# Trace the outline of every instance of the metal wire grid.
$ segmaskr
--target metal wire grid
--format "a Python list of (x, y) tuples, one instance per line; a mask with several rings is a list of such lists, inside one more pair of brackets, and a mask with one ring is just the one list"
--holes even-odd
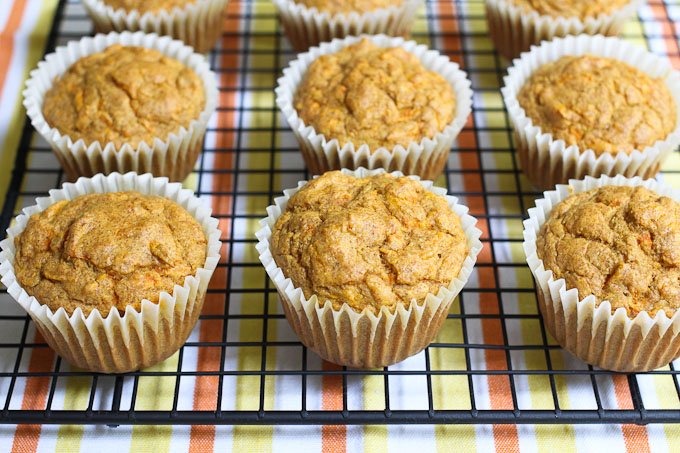
[[(474, 31), (472, 23), (483, 21), (482, 0), (457, 1), (449, 14), (446, 0), (429, 0), (420, 23), (428, 26), (415, 32), (413, 37), (447, 54), (470, 73), (476, 95), (472, 117), (454, 148), (443, 183), (467, 204), (488, 230), (483, 240), (488, 253), (477, 265), (478, 273), (486, 273), (490, 286), (469, 284), (459, 298), (458, 310), (449, 315), (444, 332), (457, 322), (462, 336), (458, 341), (444, 334), (424, 352), (422, 366), (392, 367), (379, 370), (354, 370), (324, 366), (293, 337), (285, 341), (268, 339), (271, 324), (287, 327), (270, 282), (252, 255), (235, 252), (254, 245), (254, 238), (236, 236), (236, 222), (253, 222), (264, 216), (264, 206), (285, 188), (308, 176), (288, 127), (281, 122), (273, 100), (265, 105), (249, 105), (248, 94), (272, 92), (277, 75), (294, 55), (277, 26), (271, 31), (257, 28), (264, 21), (277, 21), (273, 10), (261, 12), (263, 0), (244, 0), (238, 13), (231, 14), (225, 36), (238, 36), (238, 47), (222, 47), (210, 53), (211, 66), (230, 84), (221, 87), (220, 111), (233, 116), (235, 127), (216, 124), (208, 130), (205, 149), (196, 172), (198, 195), (229, 208), (215, 213), (228, 233), (223, 239), (227, 258), (218, 269), (218, 286), (211, 286), (208, 297), (223, 303), (201, 315), (201, 323), (214, 325), (222, 336), (217, 342), (191, 338), (179, 352), (176, 370), (145, 370), (114, 377), (73, 370), (57, 356), (53, 360), (45, 343), (30, 342), (34, 329), (31, 320), (11, 303), (0, 305), (0, 423), (143, 424), (342, 424), (443, 423), (676, 423), (680, 421), (680, 387), (675, 366), (641, 375), (621, 375), (591, 368), (573, 359), (555, 367), (560, 350), (546, 332), (537, 309), (533, 286), (507, 282), (506, 273), (526, 270), (523, 260), (508, 258), (508, 248), (521, 243), (521, 221), (537, 196), (521, 175), (511, 143), (511, 132), (498, 92), (505, 66), (492, 47), (481, 49), (474, 40), (485, 39), (485, 32)], [(0, 218), (2, 232), (23, 206), (63, 183), (63, 175), (46, 144), (35, 137), (31, 125), (25, 125), (9, 191)], [(77, 2), (61, 0), (49, 40), (48, 49), (91, 32), (90, 22)], [(219, 381), (213, 410), (188, 410), (181, 404), (181, 382), (210, 376)], [(138, 410), (137, 403), (141, 380), (158, 375), (171, 380), (172, 405), (164, 410)], [(637, 380), (648, 377), (671, 380), (678, 406), (674, 409), (647, 408)], [(222, 407), (225, 382), (241, 377), (259, 380), (259, 394), (253, 395), (254, 407), (241, 410)], [(371, 375), (382, 381), (383, 394), (378, 408), (354, 408), (347, 391), (353, 380)], [(299, 399), (295, 410), (272, 409), (265, 390), (274, 378), (286, 378), (299, 382)], [(87, 392), (86, 406), (75, 410), (52, 409), (57, 389), (75, 377)], [(425, 381), (419, 390), (425, 403), (414, 409), (394, 404), (394, 381), (416, 377)], [(579, 379), (592, 395), (588, 407), (563, 409), (562, 380)], [(23, 408), (16, 400), (16, 389), (29, 386), (32, 379), (50, 383), (44, 407)], [(309, 400), (319, 400), (320, 380), (335, 380), (342, 385), (342, 407), (321, 411)], [(219, 349), (219, 370), (186, 369), (184, 356), (199, 349)], [(463, 390), (470, 399), (457, 408), (440, 408), (433, 396), (437, 387), (448, 382)], [(624, 379), (632, 404), (628, 409), (613, 409), (602, 392), (610, 379)], [(504, 407), (491, 409), (480, 397), (484, 379), (507, 393)], [(229, 331), (233, 323), (260, 324), (260, 341), (235, 341)], [(291, 369), (270, 369), (271, 349), (295, 350), (299, 360)], [(521, 399), (529, 378), (548, 402), (545, 409), (527, 409)], [(517, 342), (507, 325), (521, 323), (538, 332), (539, 344)], [(259, 367), (240, 369), (231, 352), (233, 348), (249, 348), (259, 359)], [(671, 18), (672, 6), (653, 0), (651, 5), (666, 12), (661, 29), (678, 42), (677, 29)], [(494, 328), (501, 341), (497, 345), (475, 341), (478, 328)], [(652, 44), (670, 36), (646, 33), (645, 23), (659, 20), (641, 16), (642, 34), (634, 37)], [(237, 313), (235, 309), (244, 298), (260, 301), (261, 313)], [(42, 371), (27, 370), (28, 357), (42, 355), (47, 359)], [(516, 357), (525, 353), (540, 357), (542, 366), (531, 368)], [(259, 273), (259, 287), (239, 287), (247, 273)], [(436, 359), (447, 353), (458, 354), (460, 367), (435, 366), (453, 363)], [(214, 164), (225, 154), (234, 161), (231, 169)], [(242, 181), (252, 177), (263, 190), (242, 187)], [(226, 145), (215, 137), (229, 132), (236, 138)], [(499, 226), (499, 222), (515, 222), (514, 234)], [(262, 162), (257, 169), (241, 167), (245, 160)], [(226, 178), (228, 185), (215, 191), (215, 178)], [(270, 118), (266, 127), (252, 120), (252, 116)], [(265, 67), (251, 64), (263, 58), (272, 63)], [(499, 179), (510, 185), (511, 190), (497, 188)], [(257, 213), (241, 209), (244, 199)], [(519, 303), (532, 308), (528, 312), (515, 309)], [(0, 302), (11, 300), (2, 288)], [(8, 338), (4, 331), (20, 333)], [(478, 367), (481, 354), (486, 367)], [(680, 60), (680, 52), (668, 56)]]

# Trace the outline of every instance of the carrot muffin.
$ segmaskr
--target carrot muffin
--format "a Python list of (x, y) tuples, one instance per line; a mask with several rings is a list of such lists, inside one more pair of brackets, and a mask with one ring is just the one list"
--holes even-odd
[(507, 0), (512, 4), (519, 7), (524, 11), (528, 13), (534, 11), (542, 15), (548, 15), (554, 17), (576, 17), (582, 19), (589, 17), (594, 17), (600, 14), (608, 14), (631, 3), (630, 0)]
[(661, 196), (643, 186), (605, 186), (568, 197), (553, 208), (537, 236), (536, 251), (546, 270), (552, 271), (555, 280), (565, 278), (567, 288), (576, 288), (581, 299), (591, 294), (595, 296), (598, 304), (605, 299), (611, 303), (612, 312), (623, 306), (631, 318), (642, 312), (647, 312), (651, 318), (662, 309), (670, 318), (680, 306), (680, 204), (669, 197)]
[(386, 48), (377, 46), (366, 38), (333, 54), (322, 55), (311, 64), (297, 90), (294, 99), (294, 107), (301, 119), (329, 140), (337, 139), (341, 146), (352, 141), (357, 147), (366, 143), (372, 152), (382, 147), (391, 149), (399, 144), (406, 148), (411, 143), (432, 137), (452, 122), (456, 113), (456, 99), (451, 85), (440, 75), (425, 68), (416, 56), (399, 47)]
[(42, 212), (32, 215), (25, 229), (15, 240), (16, 250), (14, 269), (17, 280), (27, 293), (54, 311), (62, 307), (70, 314), (79, 307), (86, 316), (96, 308), (104, 317), (112, 310), (118, 310), (122, 315), (129, 304), (139, 311), (143, 298), (157, 304), (161, 292), (172, 294), (174, 285), (183, 285), (186, 276), (194, 275), (206, 260), (207, 241), (200, 224), (183, 208), (173, 201), (162, 197), (145, 195), (135, 192), (114, 192), (110, 193), (82, 195), (70, 201), (59, 201)]
[(376, 314), (385, 306), (393, 313), (398, 304), (408, 305), (414, 300), (421, 304), (429, 293), (437, 294), (441, 286), (447, 286), (457, 277), (468, 254), (467, 240), (459, 218), (449, 206), (445, 198), (434, 194), (412, 179), (384, 174), (360, 178), (334, 171), (327, 173), (306, 185), (289, 200), (286, 209), (274, 226), (271, 239), (271, 252), (276, 263), (297, 288), (301, 288), (307, 298), (317, 294), (321, 305), (328, 299), (338, 311), (345, 302), (359, 313), (366, 307)]
[(104, 3), (116, 9), (123, 9), (127, 11), (137, 10), (141, 13), (150, 12), (156, 12), (162, 10), (170, 10), (177, 7), (181, 8), (188, 4), (192, 4), (201, 0), (103, 0)]
[(614, 36), (619, 35), (627, 22), (645, 0), (484, 0), (490, 36), (498, 52), (510, 60), (529, 50), (532, 45), (537, 45), (542, 42), (564, 37), (584, 34), (593, 36), (597, 35)]
[(346, 13), (354, 12), (361, 13), (369, 12), (377, 9), (386, 8), (393, 6), (397, 6), (403, 3), (403, 0), (296, 0), (297, 3), (302, 4), (308, 7), (314, 7), (321, 12), (327, 12), (331, 14)]
[(554, 62), (541, 66), (524, 85), (518, 95), (519, 103), (533, 123), (547, 133), (551, 133), (554, 139), (564, 140), (567, 145), (577, 145), (584, 151), (591, 148), (597, 156), (606, 153), (616, 154), (621, 151), (628, 153), (653, 145), (656, 141), (665, 139), (676, 127), (676, 106), (669, 90), (662, 80), (651, 78), (641, 71), (617, 60), (586, 55), (576, 56), (565, 56)]
[(201, 78), (190, 68), (173, 58), (165, 56), (157, 50), (115, 44), (101, 52), (90, 55), (79, 60), (57, 79), (45, 95), (43, 113), (47, 123), (75, 141), (82, 139), (88, 144), (99, 140), (102, 145), (111, 142), (118, 148), (128, 143), (134, 149), (143, 141), (150, 145), (155, 139), (166, 140), (171, 133), (177, 133), (181, 127), (187, 128), (192, 120), (198, 119), (206, 103), (204, 87)]

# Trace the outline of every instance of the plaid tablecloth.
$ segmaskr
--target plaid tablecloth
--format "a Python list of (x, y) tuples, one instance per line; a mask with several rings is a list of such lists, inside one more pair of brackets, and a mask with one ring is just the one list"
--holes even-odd
[[(219, 269), (210, 286), (223, 289), (226, 284), (244, 290), (227, 302), (223, 293), (209, 294), (203, 314), (220, 316), (226, 309), (241, 316), (231, 320), (223, 339), (222, 319), (208, 316), (199, 322), (183, 351), (153, 369), (157, 371), (210, 371), (223, 366), (241, 370), (259, 370), (263, 362), (267, 369), (300, 369), (300, 357), (283, 347), (269, 347), (263, 357), (259, 348), (240, 346), (227, 348), (223, 358), (221, 347), (190, 347), (198, 342), (262, 342), (264, 332), (269, 341), (297, 341), (284, 319), (272, 317), (264, 329), (261, 313), (282, 314), (275, 297), (247, 291), (267, 284), (251, 239), (270, 197), (260, 192), (290, 187), (305, 176), (295, 141), (276, 111), (271, 86), (293, 53), (270, 51), (287, 43), (276, 33), (277, 23), (274, 6), (266, 0), (249, 3), (231, 2), (221, 47), (227, 51), (212, 54), (222, 87), (219, 111), (214, 115), (199, 166), (208, 170), (190, 177), (184, 184), (197, 191), (222, 219), (221, 226), (232, 247), (225, 246), (225, 259), (254, 265)], [(680, 451), (680, 425), (588, 425), (368, 426), (279, 427), (183, 426), (80, 426), (26, 425), (0, 427), (0, 452), (67, 451), (241, 451), (493, 451)], [(467, 70), (473, 81), (475, 108), (449, 159), (449, 174), (436, 182), (455, 192), (469, 192), (463, 199), (474, 214), (492, 214), (480, 220), (487, 239), (491, 233), (496, 240), (493, 256), (487, 241), (479, 263), (508, 263), (499, 274), (489, 266), (479, 266), (469, 285), (480, 288), (533, 287), (521, 248), (522, 210), (532, 206), (533, 196), (517, 201), (517, 190), (531, 191), (526, 180), (513, 176), (514, 160), (500, 93), (498, 68), (505, 64), (495, 55), (487, 31), (482, 0), (464, 2), (440, 1), (428, 3), (416, 26), (415, 38), (445, 52)], [(0, 6), (0, 200), (4, 199), (24, 119), (19, 93), (28, 71), (41, 57), (57, 0), (2, 0)], [(464, 311), (481, 315), (467, 324), (467, 342), (482, 345), (540, 345), (543, 341), (534, 296), (530, 291), (501, 293), (481, 291), (465, 296)], [(91, 378), (72, 376), (52, 381), (47, 376), (16, 379), (9, 403), (9, 409), (62, 409), (109, 408), (113, 378), (99, 378), (96, 396), (90, 401)], [(471, 409), (471, 390), (478, 409), (513, 409), (508, 375), (474, 375), (471, 388), (467, 376), (432, 376), (433, 409)], [(624, 36), (656, 52), (670, 55), (676, 67), (680, 67), (677, 30), (667, 18), (680, 20), (680, 6), (673, 1), (652, 0), (626, 28)], [(556, 348), (545, 351), (519, 348), (508, 354), (501, 348), (471, 348), (469, 362), (477, 370), (507, 370), (509, 357), (514, 370), (543, 370), (549, 358), (554, 369), (585, 369), (578, 360)], [(41, 344), (42, 340), (7, 294), (0, 293), (0, 358), (0, 372), (11, 373), (17, 361), (17, 343), (25, 330), (27, 344)], [(43, 142), (34, 141), (16, 210), (61, 181), (57, 163)], [(135, 387), (126, 379), (120, 409), (128, 409), (136, 389), (135, 410), (169, 410), (173, 404), (176, 380), (166, 376), (142, 376)], [(180, 410), (215, 410), (217, 403), (218, 377), (202, 375), (182, 377), (176, 406)], [(260, 376), (225, 376), (220, 408), (256, 411), (260, 405)], [(264, 378), (263, 409), (300, 410), (300, 378), (281, 375)], [(518, 409), (555, 409), (547, 375), (515, 375), (514, 379)], [(637, 377), (645, 408), (680, 409), (680, 401), (671, 375), (655, 374)], [(428, 409), (426, 381), (423, 376), (391, 377), (389, 392), (391, 409)], [(592, 408), (596, 405), (589, 375), (556, 375), (554, 382), (562, 409)], [(382, 376), (348, 377), (347, 398), (350, 409), (383, 409), (386, 401)], [(337, 377), (327, 376), (307, 381), (307, 409), (337, 409), (342, 407), (342, 381)], [(596, 378), (603, 408), (633, 408), (626, 376)], [(48, 347), (26, 347), (19, 363), (19, 371), (70, 370)], [(466, 357), (462, 348), (430, 349), (430, 366), (434, 369), (466, 369)], [(81, 6), (72, 2), (66, 8), (75, 21), (62, 23), (62, 42), (90, 29)], [(446, 322), (438, 342), (463, 343), (462, 320), (453, 317)], [(391, 368), (399, 370), (422, 369), (425, 358), (423, 353)], [(4, 407), (11, 380), (0, 376), (0, 411)], [(310, 352), (306, 365), (309, 369), (330, 367)], [(680, 170), (680, 155), (676, 152), (664, 169)], [(680, 188), (679, 174), (664, 174), (662, 179)], [(497, 316), (500, 311), (522, 315), (504, 323)], [(288, 170), (271, 175), (271, 166)], [(453, 313), (459, 313), (461, 304), (454, 304)], [(285, 151), (270, 153), (272, 145)], [(494, 195), (475, 195), (485, 190)]]

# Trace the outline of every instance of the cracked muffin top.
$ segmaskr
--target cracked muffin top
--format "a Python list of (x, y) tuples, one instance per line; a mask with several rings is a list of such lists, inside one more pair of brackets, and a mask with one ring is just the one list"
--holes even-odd
[(103, 145), (111, 141), (118, 148), (127, 143), (135, 149), (142, 140), (150, 145), (156, 137), (164, 141), (172, 133), (177, 133), (181, 127), (188, 127), (191, 121), (198, 118), (205, 105), (205, 94), (203, 82), (194, 71), (175, 59), (165, 56), (156, 50), (131, 46), (112, 45), (103, 51), (80, 59), (56, 80), (45, 96), (43, 111), (47, 123), (75, 141), (82, 139), (88, 144), (98, 140)]
[(576, 145), (583, 151), (591, 148), (597, 156), (606, 153), (616, 154), (621, 151), (628, 153), (653, 145), (656, 141), (665, 139), (676, 127), (676, 106), (669, 90), (663, 80), (652, 78), (635, 68), (614, 59), (585, 55), (581, 56), (566, 56), (538, 68), (518, 93), (518, 102), (534, 125), (540, 127), (543, 132), (551, 133), (554, 139), (564, 140), (567, 146)]
[(314, 7), (323, 12), (327, 12), (331, 14), (335, 14), (355, 12), (362, 13), (373, 11), (377, 9), (383, 9), (388, 7), (401, 5), (405, 0), (295, 0), (295, 1), (308, 7)]
[(608, 14), (629, 4), (632, 0), (509, 0), (511, 4), (515, 5), (527, 12), (535, 11), (539, 14), (555, 17), (576, 17), (583, 19), (590, 17), (595, 17), (601, 14)]
[(162, 10), (170, 10), (176, 7), (181, 8), (188, 4), (192, 4), (201, 0), (103, 0), (104, 3), (116, 9), (123, 9), (126, 11), (131, 11), (136, 10), (142, 13), (149, 12), (156, 12)]
[(606, 299), (611, 302), (612, 312), (623, 306), (631, 318), (644, 311), (652, 317), (662, 309), (670, 318), (680, 306), (680, 203), (642, 187), (606, 186), (568, 197), (552, 209), (537, 238), (537, 256), (544, 261), (545, 269), (553, 272), (555, 279), (565, 278), (568, 288), (577, 288), (581, 299), (591, 294), (595, 295), (598, 304)]
[(139, 311), (142, 299), (157, 303), (162, 291), (172, 294), (174, 285), (183, 285), (186, 276), (193, 275), (205, 262), (207, 251), (207, 240), (199, 223), (181, 206), (169, 199), (132, 192), (83, 195), (70, 201), (63, 200), (31, 216), (25, 229), (15, 240), (16, 252), (14, 267), (17, 280), (27, 293), (54, 311), (62, 307), (71, 315), (79, 306), (85, 315), (97, 308), (103, 316), (116, 309), (122, 314), (129, 304)]
[(328, 299), (337, 311), (345, 303), (360, 313), (365, 307), (377, 314), (383, 306), (394, 312), (398, 304), (422, 303), (428, 293), (437, 294), (441, 286), (448, 286), (459, 273), (468, 252), (467, 240), (458, 217), (449, 207), (446, 199), (427, 190), (419, 183), (406, 177), (395, 177), (386, 174), (359, 178), (333, 170), (310, 182), (290, 198), (286, 209), (274, 226), (270, 247), (275, 261), (285, 274), (309, 298), (315, 293), (322, 305)]
[(348, 142), (354, 143), (357, 148), (364, 143), (373, 151), (381, 147), (392, 148), (397, 145), (407, 146), (412, 142), (418, 142), (441, 131), (454, 119), (456, 106), (455, 94), (451, 86), (442, 76), (425, 68), (416, 56), (399, 47), (389, 48), (378, 47), (366, 38), (358, 43), (344, 48), (337, 53), (321, 56), (310, 65), (294, 96), (294, 106), (301, 119), (329, 140), (338, 139), (341, 146)]

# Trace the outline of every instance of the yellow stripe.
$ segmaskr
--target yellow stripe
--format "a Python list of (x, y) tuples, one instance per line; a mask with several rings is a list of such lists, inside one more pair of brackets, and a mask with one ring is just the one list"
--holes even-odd
[[(25, 111), (22, 105), (23, 97), (19, 92), (16, 100), (5, 140), (2, 144), (0, 155), (0, 201), (0, 207), (4, 202), (9, 184), (16, 154), (25, 120)], [(29, 71), (33, 69), (43, 54), (48, 35), (58, 2), (57, 0), (43, 0), (38, 18), (29, 39), (23, 74), (24, 81), (28, 76)], [(23, 91), (23, 85), (19, 91)]]
[[(69, 377), (67, 381), (63, 409), (66, 410), (86, 410), (88, 405), (92, 380), (86, 377)], [(80, 450), (80, 445), (84, 429), (81, 425), (65, 425), (60, 427), (55, 448), (57, 452), (74, 452)]]
[[(135, 407), (135, 411), (142, 411), (157, 410), (168, 411), (172, 408), (176, 378), (172, 376), (141, 376), (139, 380)], [(172, 426), (138, 426), (133, 427), (130, 450), (158, 453), (169, 451), (172, 432)], [(178, 353), (176, 353), (163, 362), (145, 370), (154, 371), (173, 372), (177, 370), (178, 360)]]
[[(466, 376), (458, 375), (432, 375), (432, 382), (433, 404), (435, 410), (471, 410), (470, 390)], [(475, 427), (471, 425), (459, 426), (436, 425), (435, 430), (435, 438), (437, 451), (443, 452), (454, 451), (476, 451), (476, 434)], [(464, 370), (467, 368), (464, 348), (429, 348), (431, 370)], [(462, 324), (462, 319), (447, 319), (434, 342), (447, 343), (463, 343)], [(453, 303), (450, 310), (450, 314), (460, 314), (460, 301), (458, 297)]]
[[(432, 375), (432, 382), (433, 404), (435, 410), (471, 410), (470, 390), (466, 376), (458, 375)], [(475, 427), (470, 425), (466, 426), (456, 426), (436, 425), (435, 430), (435, 438), (437, 451), (475, 451), (476, 440)], [(464, 348), (429, 348), (431, 370), (465, 370), (467, 366)], [(464, 342), (461, 319), (447, 319), (444, 324), (435, 341), (441, 343), (457, 343), (461, 344)], [(460, 298), (457, 298), (451, 305), (450, 314), (460, 314)]]
[[(273, 430), (271, 426), (261, 427), (238, 426), (234, 428), (233, 447), (234, 451), (250, 451), (267, 452), (272, 450)], [(260, 403), (260, 376), (238, 376), (236, 384), (236, 410), (258, 410)], [(256, 2), (252, 6), (254, 15), (250, 25), (251, 29), (269, 33), (275, 32), (277, 27), (276, 14), (273, 4)], [(238, 370), (261, 370), (262, 349), (258, 346), (238, 348)], [(262, 342), (263, 319), (242, 319), (239, 323), (239, 341)], [(242, 153), (240, 167), (268, 170), (271, 153)], [(241, 300), (241, 314), (261, 315), (263, 311), (262, 294), (244, 294)], [(266, 277), (262, 268), (243, 268), (242, 282), (245, 287), (261, 288)], [(270, 148), (272, 139), (271, 133), (255, 132), (247, 136), (247, 143), (241, 143), (242, 147), (255, 148)], [(268, 111), (251, 111), (247, 127), (272, 127), (273, 114)], [(247, 186), (249, 190), (261, 190), (269, 186), (269, 174), (243, 174), (238, 178), (247, 178)], [(264, 383), (264, 408), (271, 411), (274, 407), (275, 376), (266, 376)], [(264, 209), (271, 200), (266, 197), (247, 197), (248, 213), (264, 213)], [(268, 68), (276, 66), (277, 62), (271, 60), (267, 55), (251, 54), (248, 61), (249, 67)], [(276, 75), (263, 72), (248, 74), (255, 86), (268, 86), (274, 83)], [(270, 93), (252, 93), (251, 105), (271, 107), (273, 100)], [(250, 45), (259, 48), (273, 48), (275, 44), (269, 36), (258, 36), (251, 39)], [(268, 347), (265, 359), (267, 369), (276, 369), (276, 347)], [(253, 245), (245, 250), (244, 262), (258, 262), (258, 253)], [(269, 296), (269, 313), (280, 313), (279, 302), (275, 293)], [(271, 341), (277, 338), (276, 323), (270, 320), (267, 325), (267, 339)], [(258, 227), (257, 222), (248, 222), (248, 237), (254, 237), (254, 233)], [(275, 168), (278, 164), (278, 154), (275, 154)]]
[[(383, 376), (379, 375), (363, 376), (363, 396), (364, 410), (385, 410), (385, 399), (384, 395), (385, 389)], [(388, 430), (386, 426), (365, 426), (363, 430), (364, 438), (364, 451), (369, 452), (383, 452), (387, 451)]]

